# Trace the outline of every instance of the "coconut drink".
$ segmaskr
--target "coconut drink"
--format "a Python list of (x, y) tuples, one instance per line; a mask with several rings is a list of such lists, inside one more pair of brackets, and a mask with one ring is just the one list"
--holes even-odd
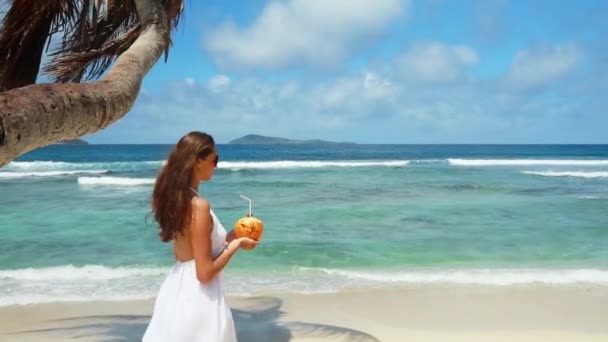
[(249, 211), (247, 215), (241, 218), (235, 223), (233, 228), (236, 238), (247, 237), (257, 241), (261, 239), (263, 232), (264, 226), (263, 222), (259, 219), (253, 216), (252, 209), (252, 200), (242, 195), (240, 196), (248, 201), (249, 201)]

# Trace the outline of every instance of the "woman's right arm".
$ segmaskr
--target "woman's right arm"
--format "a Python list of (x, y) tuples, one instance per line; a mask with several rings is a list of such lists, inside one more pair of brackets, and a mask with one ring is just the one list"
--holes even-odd
[(249, 241), (244, 241), (244, 239), (235, 239), (230, 242), (227, 247), (217, 258), (213, 259), (212, 254), (212, 246), (211, 235), (213, 227), (213, 222), (210, 212), (210, 206), (208, 201), (204, 199), (196, 197), (193, 201), (193, 206), (191, 226), (191, 238), (192, 246), (195, 262), (197, 279), (203, 284), (210, 282), (226, 265), (239, 248), (245, 244), (248, 250), (253, 240)]

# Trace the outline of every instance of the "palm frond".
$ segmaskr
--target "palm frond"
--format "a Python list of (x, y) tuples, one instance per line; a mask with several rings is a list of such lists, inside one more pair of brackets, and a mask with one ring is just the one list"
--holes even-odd
[[(83, 5), (78, 24), (71, 28), (65, 37), (62, 46), (52, 53), (53, 61), (45, 67), (44, 72), (60, 82), (76, 82), (98, 78), (104, 73), (118, 56), (128, 49), (141, 33), (140, 24), (138, 19), (135, 5), (132, 0), (123, 1), (109, 0), (84, 0), (84, 2), (91, 1), (87, 8)], [(170, 29), (176, 29), (183, 9), (183, 0), (162, 0), (169, 22)], [(168, 33), (167, 38), (169, 47), (172, 44)], [(92, 13), (91, 18), (86, 14), (90, 9)], [(164, 53), (167, 58), (168, 48)]]
[[(170, 31), (176, 29), (183, 15), (185, 5), (184, 2), (186, 0), (166, 0), (164, 5), (168, 20), (170, 21), (168, 26)], [(167, 45), (169, 47), (165, 51), (165, 63), (168, 59), (169, 49), (172, 45), (171, 37), (170, 33), (167, 37)]]
[[(100, 77), (111, 65), (116, 58), (131, 46), (141, 32), (140, 25), (134, 0), (10, 0), (10, 7), (0, 27), (0, 91), (14, 88), (16, 83), (23, 85), (35, 83), (44, 46), (50, 44), (50, 37), (56, 34), (63, 36), (58, 47), (51, 47), (50, 60), (44, 67), (43, 72), (59, 82), (78, 82)], [(160, 0), (165, 10), (170, 30), (177, 28), (183, 11), (184, 0)], [(170, 48), (170, 31), (166, 39)], [(168, 55), (168, 47), (165, 53), (165, 60)]]
[(76, 1), (66, 0), (47, 0), (43, 1), (29, 0), (12, 0), (9, 8), (0, 27), (0, 84), (0, 91), (35, 83), (45, 44), (49, 41), (50, 36), (69, 21), (77, 16)]
[(81, 50), (81, 52), (73, 52), (66, 54), (58, 54), (52, 63), (45, 68), (45, 72), (49, 74), (56, 75), (57, 80), (61, 82), (78, 82), (83, 79), (92, 79), (101, 76), (109, 67), (117, 56), (126, 50), (136, 40), (140, 33), (140, 26), (137, 25), (113, 39), (108, 40), (98, 48)]
[(58, 82), (78, 82), (83, 79), (91, 79), (99, 77), (111, 64), (114, 59), (128, 48), (139, 35), (139, 30), (132, 30), (135, 26), (139, 27), (135, 5), (130, 1), (107, 1), (102, 4), (107, 10), (108, 15), (104, 19), (100, 14), (101, 4), (96, 0), (85, 0), (81, 8), (81, 13), (77, 22), (71, 24), (61, 44), (51, 55), (53, 61), (45, 66), (44, 72), (48, 75), (53, 76)]

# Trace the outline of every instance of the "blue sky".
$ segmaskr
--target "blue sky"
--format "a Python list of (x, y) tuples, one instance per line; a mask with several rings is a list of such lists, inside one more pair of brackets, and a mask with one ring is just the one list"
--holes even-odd
[(379, 0), (187, 1), (184, 19), (174, 37), (168, 63), (160, 61), (145, 79), (141, 93), (132, 111), (123, 119), (101, 132), (85, 137), (91, 143), (173, 143), (182, 135), (192, 130), (207, 131), (221, 144), (249, 133), (301, 139), (321, 139), (370, 143), (608, 143), (608, 99), (608, 45), (602, 42), (608, 34), (608, 1), (585, 1), (429, 0), (425, 1)]

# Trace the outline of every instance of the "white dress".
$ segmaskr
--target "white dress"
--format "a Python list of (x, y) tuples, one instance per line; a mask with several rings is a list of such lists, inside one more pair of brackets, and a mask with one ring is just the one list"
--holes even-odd
[[(222, 276), (221, 272), (208, 283), (204, 285), (199, 282), (196, 276), (195, 261), (191, 260), (183, 262), (177, 261), (165, 279), (157, 296), (152, 317), (143, 337), (143, 342), (228, 342), (237, 341), (232, 315), (224, 296)], [(211, 237), (212, 243), (212, 253), (214, 258), (221, 253), (227, 233), (216, 215), (211, 211), (213, 226)]]

